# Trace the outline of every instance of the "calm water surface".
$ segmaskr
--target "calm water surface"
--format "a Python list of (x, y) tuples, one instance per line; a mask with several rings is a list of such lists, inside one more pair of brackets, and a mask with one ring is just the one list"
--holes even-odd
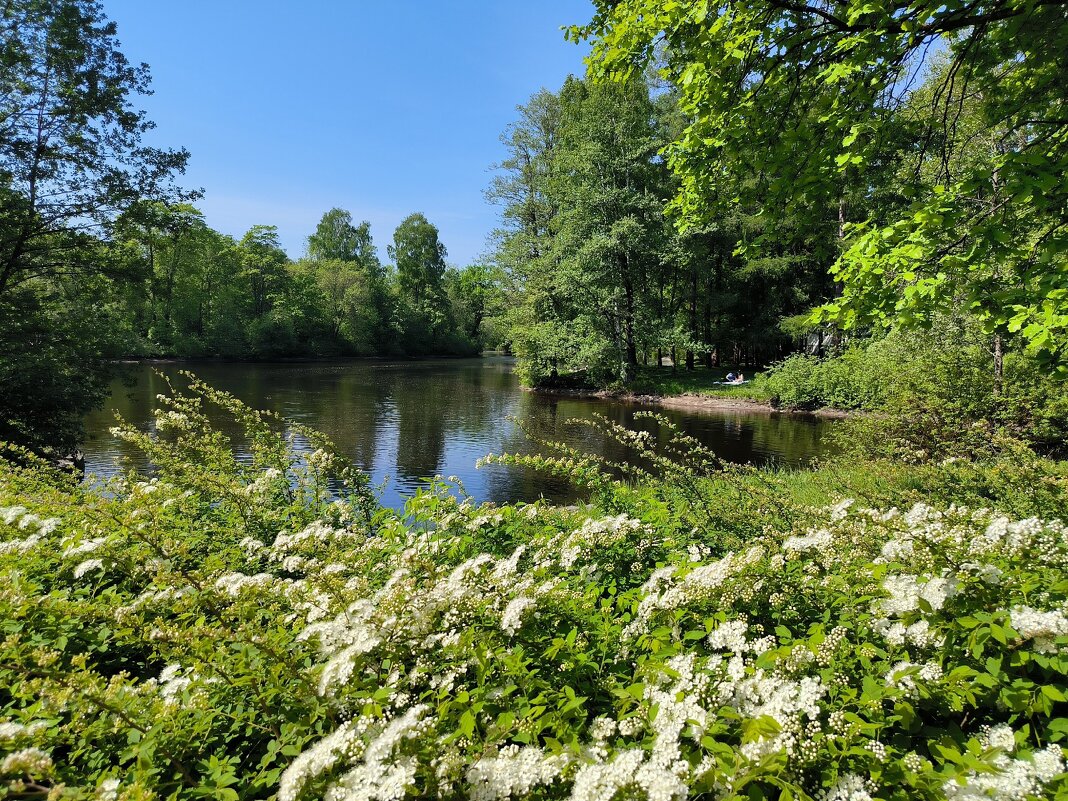
[[(562, 482), (521, 468), (499, 466), (475, 467), (476, 460), (488, 453), (537, 451), (515, 421), (542, 437), (558, 440), (617, 459), (623, 455), (619, 448), (594, 431), (565, 424), (568, 419), (602, 416), (629, 427), (654, 429), (648, 421), (634, 420), (634, 412), (649, 408), (620, 402), (544, 396), (522, 391), (509, 358), (487, 357), (479, 359), (403, 362), (356, 360), (307, 363), (262, 364), (201, 362), (132, 365), (126, 378), (115, 381), (107, 407), (87, 417), (86, 467), (89, 475), (106, 476), (130, 466), (147, 468), (142, 455), (110, 434), (116, 412), (138, 427), (150, 430), (156, 395), (167, 388), (157, 371), (180, 382), (179, 370), (191, 370), (211, 385), (234, 394), (252, 407), (274, 411), (288, 419), (323, 431), (382, 487), (382, 502), (397, 508), (428, 476), (458, 475), (475, 499), (500, 502), (529, 501), (544, 497), (561, 502), (575, 497)], [(831, 423), (809, 417), (730, 412), (658, 411), (724, 458), (738, 463), (801, 465), (821, 453), (821, 437)]]

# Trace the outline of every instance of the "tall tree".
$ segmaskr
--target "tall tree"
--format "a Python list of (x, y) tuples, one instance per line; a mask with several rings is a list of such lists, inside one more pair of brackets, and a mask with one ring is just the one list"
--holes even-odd
[(501, 313), (504, 301), (500, 268), (475, 263), (459, 270), (451, 269), (445, 273), (446, 287), (458, 332), (480, 348), (487, 344), (483, 340), (483, 325), (486, 320)]
[(369, 222), (365, 221), (358, 225), (353, 224), (351, 213), (339, 208), (333, 208), (324, 214), (317, 226), (316, 230), (308, 239), (308, 255), (313, 259), (328, 259), (359, 263), (368, 269), (378, 265), (378, 259), (372, 240)]
[(0, 11), (0, 344), (0, 438), (11, 439), (44, 451), (51, 447), (70, 452), (79, 438), (82, 416), (101, 400), (111, 370), (108, 360), (122, 353), (128, 332), (117, 314), (115, 287), (104, 277), (134, 264), (104, 245), (119, 214), (141, 199), (173, 200), (181, 196), (170, 181), (186, 164), (188, 153), (147, 146), (141, 138), (153, 125), (133, 104), (134, 98), (149, 91), (148, 67), (130, 65), (119, 50), (114, 27), (94, 0), (9, 0)]
[(631, 381), (653, 330), (660, 328), (653, 296), (663, 276), (666, 227), (663, 211), (668, 189), (666, 170), (657, 158), (659, 116), (645, 83), (639, 79), (624, 85), (594, 85), (570, 77), (553, 103), (539, 92), (506, 137), (512, 152), (490, 194), (504, 203), (505, 228), (499, 238), (498, 261), (510, 267), (523, 286), (523, 304), (511, 314), (513, 342), (528, 378), (535, 381), (560, 371), (585, 371), (595, 382)]
[(414, 213), (405, 218), (394, 231), (393, 242), (388, 248), (388, 252), (396, 267), (398, 283), (402, 292), (408, 296), (417, 304), (439, 292), (446, 265), (445, 258), (447, 254), (445, 246), (440, 242), (438, 229), (420, 213)]
[(561, 143), (554, 155), (554, 189), (560, 209), (557, 240), (562, 275), (576, 301), (576, 311), (591, 332), (599, 331), (604, 344), (597, 347), (614, 353), (616, 378), (626, 384), (636, 375), (641, 330), (650, 327), (648, 296), (662, 261), (665, 231), (664, 209), (667, 187), (665, 170), (655, 157), (660, 146), (657, 130), (657, 116), (646, 85), (641, 79), (619, 84), (596, 84), (570, 79), (561, 91), (562, 116)]
[(414, 213), (403, 220), (396, 229), (388, 252), (395, 265), (395, 276), (398, 295), (398, 315), (404, 350), (414, 353), (433, 352), (442, 348), (446, 339), (452, 332), (453, 323), (443, 279), (446, 268), (446, 248), (439, 238), (439, 231), (423, 214)]
[(350, 212), (334, 207), (324, 214), (315, 231), (308, 239), (309, 265), (321, 307), (330, 329), (330, 336), (336, 347), (360, 353), (381, 353), (389, 351), (392, 307), (386, 285), (384, 271), (371, 235), (370, 223), (366, 221), (354, 226)]
[(0, 27), (0, 193), (3, 197), (3, 220), (0, 226), (0, 296), (20, 282), (35, 277), (101, 270), (108, 266), (90, 240), (107, 234), (117, 214), (134, 202), (145, 199), (170, 199), (177, 195), (170, 178), (184, 169), (189, 154), (183, 150), (165, 150), (145, 145), (141, 137), (154, 125), (131, 104), (134, 96), (148, 93), (149, 77), (147, 65), (131, 66), (118, 48), (115, 24), (105, 18), (100, 4), (91, 0), (12, 0), (4, 4)]
[(523, 272), (526, 266), (548, 254), (551, 248), (552, 227), (557, 211), (549, 186), (553, 155), (559, 141), (561, 113), (559, 96), (542, 88), (531, 97), (527, 104), (518, 106), (519, 119), (507, 127), (500, 139), (508, 151), (508, 157), (494, 167), (497, 171), (486, 194), (488, 200), (502, 207), (502, 227), (493, 234), (498, 245), (497, 258), (505, 269)]
[(545, 376), (555, 376), (570, 359), (575, 346), (566, 333), (566, 301), (559, 284), (557, 272), (557, 251), (554, 246), (557, 202), (550, 185), (555, 150), (559, 142), (561, 115), (559, 95), (543, 89), (533, 95), (527, 103), (516, 108), (520, 117), (500, 136), (509, 156), (495, 167), (498, 172), (487, 191), (487, 199), (501, 207), (502, 225), (494, 232), (495, 246), (494, 258), (509, 284), (513, 307), (507, 312), (509, 335), (512, 346), (521, 357), (520, 368), (529, 380), (536, 381)]
[(263, 317), (271, 308), (273, 303), (282, 292), (286, 277), (285, 267), (289, 260), (281, 246), (276, 225), (255, 225), (245, 234), (237, 245), (238, 259), (241, 266), (241, 274), (248, 294), (249, 314), (253, 317)]

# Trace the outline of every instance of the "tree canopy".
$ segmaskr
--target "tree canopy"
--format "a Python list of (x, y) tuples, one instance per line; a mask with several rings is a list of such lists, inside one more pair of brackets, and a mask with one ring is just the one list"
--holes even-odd
[[(928, 0), (852, 3), (757, 0), (712, 5), (705, 1), (599, 0), (591, 23), (571, 29), (571, 36), (593, 38), (592, 71), (599, 76), (627, 76), (653, 62), (677, 90), (686, 125), (666, 151), (681, 185), (673, 207), (686, 225), (717, 218), (731, 204), (752, 204), (770, 218), (803, 206), (825, 210), (827, 226), (838, 224), (830, 211), (849, 189), (873, 197), (889, 160), (908, 159), (916, 168), (900, 187), (903, 204), (867, 210), (844, 230), (846, 247), (834, 271), (843, 293), (821, 310), (821, 318), (852, 326), (874, 323), (929, 324), (936, 313), (960, 304), (979, 314), (989, 332), (1018, 335), (1030, 350), (1064, 366), (1068, 342), (1068, 128), (1068, 17), (1064, 0), (983, 0), (945, 3)], [(990, 157), (962, 165), (953, 152), (962, 145), (957, 126), (968, 112), (995, 134)], [(923, 114), (902, 113), (925, 81), (929, 88)], [(941, 51), (947, 63), (931, 86), (932, 64)]]
[(14, 0), (5, 3), (0, 23), (0, 143), (0, 195), (4, 199), (0, 216), (0, 295), (21, 280), (46, 275), (100, 269), (106, 265), (87, 255), (87, 240), (107, 230), (119, 212), (135, 202), (147, 199), (173, 199), (179, 195), (170, 179), (184, 169), (189, 154), (184, 150), (167, 150), (146, 145), (141, 137), (154, 126), (133, 104), (133, 97), (149, 93), (148, 65), (132, 66), (118, 49), (115, 24), (107, 20), (99, 3), (91, 0)]

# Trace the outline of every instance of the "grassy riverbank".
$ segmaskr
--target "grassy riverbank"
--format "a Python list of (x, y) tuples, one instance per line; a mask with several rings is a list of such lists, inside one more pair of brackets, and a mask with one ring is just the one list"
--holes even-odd
[(728, 373), (740, 371), (736, 369), (697, 366), (693, 370), (649, 367), (640, 368), (634, 381), (626, 387), (597, 388), (586, 383), (582, 375), (577, 374), (542, 383), (531, 388), (535, 393), (621, 400), (645, 405), (701, 411), (738, 411), (756, 413), (810, 413), (828, 417), (844, 417), (849, 413), (845, 410), (809, 404), (783, 405), (759, 372), (746, 373), (746, 384), (729, 385), (724, 382)]
[[(704, 397), (750, 400), (767, 403), (771, 396), (762, 389), (760, 382), (752, 380), (760, 373), (742, 368), (708, 368), (696, 365), (692, 371), (680, 366), (676, 368), (666, 367), (644, 367), (639, 370), (631, 389), (635, 394), (652, 395), (666, 397), (690, 395)], [(748, 383), (736, 386), (724, 385), (727, 373), (744, 373)]]

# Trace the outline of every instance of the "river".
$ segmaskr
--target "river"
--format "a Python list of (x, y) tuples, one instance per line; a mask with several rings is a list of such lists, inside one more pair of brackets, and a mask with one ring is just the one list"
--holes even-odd
[[(215, 387), (232, 393), (252, 407), (274, 411), (288, 419), (323, 431), (382, 487), (382, 502), (397, 508), (427, 477), (438, 475), (457, 475), (474, 498), (499, 502), (530, 501), (542, 496), (558, 502), (573, 499), (573, 493), (561, 481), (521, 468), (494, 465), (476, 469), (475, 460), (489, 453), (536, 451), (520, 426), (544, 438), (564, 441), (588, 451), (619, 459), (624, 451), (598, 433), (566, 424), (572, 418), (590, 419), (598, 414), (627, 427), (652, 428), (648, 421), (634, 420), (634, 412), (652, 408), (623, 402), (540, 395), (523, 391), (508, 357), (486, 357), (478, 359), (408, 361), (344, 360), (302, 363), (172, 362), (130, 365), (125, 377), (115, 380), (106, 407), (86, 417), (85, 467), (90, 476), (109, 476), (128, 466), (147, 468), (144, 457), (109, 433), (117, 414), (140, 428), (151, 428), (156, 395), (167, 388), (161, 374), (178, 379), (180, 370), (190, 370)], [(803, 416), (758, 413), (654, 409), (729, 462), (801, 466), (823, 451), (822, 438), (831, 422)]]

